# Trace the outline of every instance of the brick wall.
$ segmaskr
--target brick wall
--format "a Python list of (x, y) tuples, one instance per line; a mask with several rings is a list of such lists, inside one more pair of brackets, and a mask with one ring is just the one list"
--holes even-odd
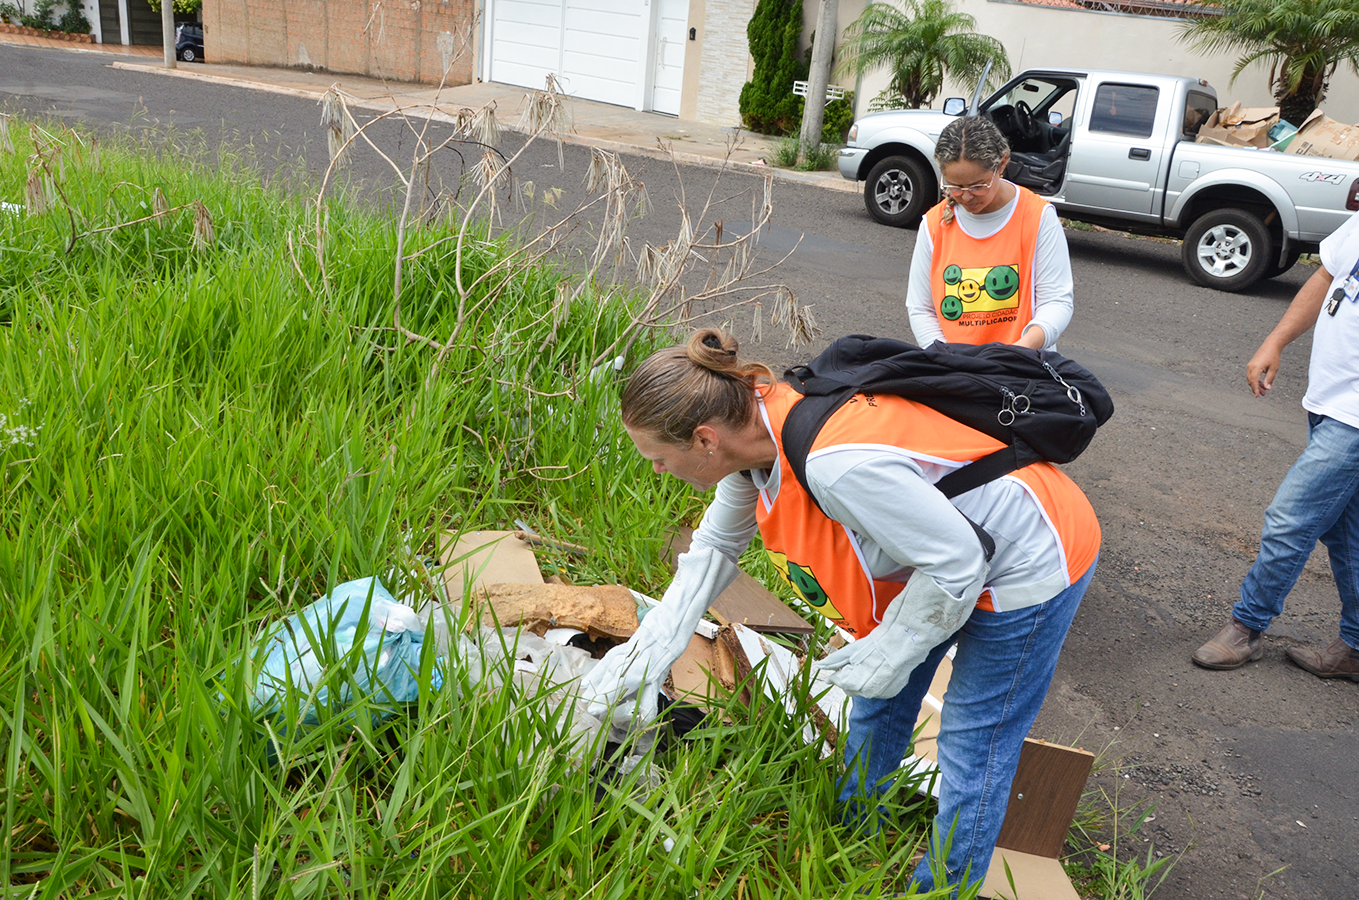
[(747, 28), (755, 7), (755, 0), (710, 0), (706, 7), (700, 68), (700, 77), (695, 116), (698, 121), (724, 125), (739, 125), (739, 93), (749, 77), (752, 61), (749, 51)]
[(437, 83), (442, 79), (451, 86), (472, 82), (473, 55), (468, 36), (476, 0), (245, 0), (204, 0), (202, 10), (205, 29), (205, 58), (212, 62), (310, 68), (403, 81)]

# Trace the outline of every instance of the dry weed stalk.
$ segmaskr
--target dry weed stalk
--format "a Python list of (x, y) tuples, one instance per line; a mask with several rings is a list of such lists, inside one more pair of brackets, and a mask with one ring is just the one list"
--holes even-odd
[[(785, 284), (760, 282), (797, 249), (765, 266), (757, 264), (755, 250), (761, 232), (768, 226), (773, 211), (772, 176), (763, 177), (763, 190), (752, 199), (751, 228), (746, 234), (734, 234), (712, 217), (715, 193), (736, 146), (734, 139), (728, 145), (723, 167), (697, 216), (691, 217), (686, 208), (682, 177), (679, 201), (681, 221), (677, 238), (663, 247), (645, 246), (638, 256), (638, 281), (648, 288), (648, 297), (635, 314), (629, 327), (591, 362), (592, 368), (627, 352), (645, 329), (672, 329), (689, 325), (698, 318), (715, 315), (755, 302), (759, 318), (765, 297), (774, 297), (770, 323), (788, 328), (790, 345), (803, 345), (812, 341), (818, 330), (810, 308), (799, 304), (793, 291)], [(701, 289), (691, 290), (686, 287), (687, 275), (706, 266), (707, 278)], [(757, 323), (754, 333), (762, 339), (762, 329)], [(678, 177), (678, 165), (671, 156)]]
[[(559, 83), (549, 74), (543, 90), (528, 93), (521, 107), (518, 128), (526, 137), (519, 148), (509, 156), (497, 149), (503, 133), (495, 104), (449, 112), (439, 109), (438, 90), (432, 102), (383, 111), (360, 123), (353, 114), (354, 99), (334, 86), (323, 100), (323, 121), (330, 136), (331, 159), (316, 199), (314, 245), (323, 292), (330, 293), (323, 246), (326, 191), (353, 144), (361, 140), (393, 169), (404, 192), (393, 270), (394, 329), (407, 340), (435, 350), (427, 381), (432, 381), (470, 326), (487, 315), (513, 281), (510, 276), (541, 261), (594, 215), (600, 219), (582, 278), (558, 288), (554, 304), (540, 321), (550, 321), (549, 345), (569, 316), (573, 304), (588, 288), (616, 281), (626, 262), (647, 295), (623, 333), (591, 366), (626, 352), (646, 329), (682, 327), (695, 319), (773, 297), (771, 324), (787, 326), (792, 344), (811, 340), (816, 322), (785, 284), (757, 283), (786, 257), (764, 266), (756, 263), (755, 245), (772, 212), (772, 178), (766, 177), (762, 192), (753, 199), (750, 232), (736, 235), (712, 220), (716, 184), (696, 216), (689, 211), (681, 188), (679, 233), (665, 245), (636, 247), (627, 237), (628, 224), (652, 209), (645, 185), (630, 173), (617, 154), (593, 149), (586, 178), (586, 197), (573, 209), (522, 239), (473, 279), (463, 265), (477, 234), (471, 228), (475, 221), (494, 232), (506, 202), (521, 196), (531, 203), (539, 194), (532, 182), (513, 179), (514, 167), (534, 143), (549, 138), (557, 144), (559, 171), (564, 165), (563, 137), (570, 128), (570, 116)], [(409, 263), (428, 254), (443, 253), (450, 242), (457, 316), (446, 335), (421, 335), (402, 325), (403, 295)], [(441, 195), (426, 209), (433, 159), (446, 149), (464, 159), (459, 185), (470, 184), (470, 197)], [(400, 166), (373, 139), (374, 126), (393, 118), (405, 123), (415, 142), (408, 161)], [(460, 215), (457, 232), (409, 250), (411, 228), (444, 213), (440, 203), (447, 203), (447, 216)], [(542, 190), (543, 208), (556, 207), (561, 189)], [(430, 137), (435, 121), (453, 126), (441, 141)], [(493, 343), (512, 341), (531, 324), (493, 338)], [(703, 285), (690, 291), (685, 285), (706, 267)], [(469, 167), (460, 147), (476, 148), (475, 161)], [(736, 145), (733, 139), (722, 168), (725, 173)]]
[(0, 113), (0, 151), (13, 155), (15, 151), (9, 131), (9, 115)]

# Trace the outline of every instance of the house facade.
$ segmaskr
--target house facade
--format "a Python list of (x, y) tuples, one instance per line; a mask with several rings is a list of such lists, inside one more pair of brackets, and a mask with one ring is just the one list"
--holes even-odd
[[(205, 57), (213, 61), (316, 68), (397, 80), (456, 85), (481, 80), (539, 89), (550, 73), (571, 96), (720, 125), (739, 125), (739, 94), (753, 67), (745, 32), (757, 0), (204, 0)], [(1250, 67), (1231, 85), (1235, 54), (1201, 55), (1178, 40), (1177, 0), (953, 0), (957, 10), (975, 17), (979, 31), (1000, 39), (1016, 72), (1030, 67), (1086, 67), (1198, 76), (1212, 83), (1224, 101), (1240, 100), (1247, 106), (1272, 106), (1264, 68)], [(1359, 78), (1344, 70), (1335, 76), (1324, 108), (1331, 117), (1346, 122), (1359, 122)], [(832, 75), (831, 83), (855, 90), (856, 111), (862, 115), (888, 82), (886, 71), (863, 76)], [(856, 19), (870, 0), (839, 0), (837, 35)], [(819, 11), (819, 0), (803, 0), (804, 50), (809, 44)], [(147, 0), (80, 0), (106, 11), (150, 7)], [(943, 96), (969, 96), (971, 85), (947, 84)], [(1159, 16), (1128, 12), (1139, 5)], [(105, 42), (113, 26), (105, 22)]]

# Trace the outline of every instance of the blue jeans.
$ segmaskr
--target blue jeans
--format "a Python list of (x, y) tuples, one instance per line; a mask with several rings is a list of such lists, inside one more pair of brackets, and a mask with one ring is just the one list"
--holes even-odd
[(853, 698), (840, 798), (848, 822), (861, 820), (865, 809), (876, 809), (876, 800), (907, 753), (921, 704), (940, 661), (956, 639), (958, 647), (945, 697), (937, 746), (941, 778), (938, 809), (929, 851), (914, 872), (913, 879), (924, 891), (935, 887), (933, 872), (941, 857), (951, 883), (980, 882), (985, 876), (1005, 814), (1021, 747), (1045, 698), (1064, 639), (1096, 569), (1093, 564), (1082, 578), (1045, 603), (1009, 612), (974, 611), (958, 634), (934, 647), (900, 694), (890, 699)]
[(1233, 607), (1233, 617), (1247, 627), (1263, 631), (1282, 612), (1285, 600), (1319, 540), (1327, 547), (1341, 602), (1340, 636), (1351, 647), (1359, 647), (1359, 518), (1359, 430), (1327, 416), (1309, 413), (1309, 440), (1306, 448), (1286, 475), (1266, 512), (1259, 553), (1241, 586), (1239, 601)]

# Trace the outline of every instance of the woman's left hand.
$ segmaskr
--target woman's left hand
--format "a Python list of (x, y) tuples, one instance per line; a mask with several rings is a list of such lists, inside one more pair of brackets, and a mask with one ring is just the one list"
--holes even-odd
[(903, 590), (885, 610), (882, 621), (872, 632), (817, 662), (815, 666), (826, 680), (853, 696), (876, 698), (891, 698), (903, 691), (913, 671), (935, 646), (955, 634), (971, 613), (976, 601), (956, 598), (940, 588), (927, 574), (916, 572)]

